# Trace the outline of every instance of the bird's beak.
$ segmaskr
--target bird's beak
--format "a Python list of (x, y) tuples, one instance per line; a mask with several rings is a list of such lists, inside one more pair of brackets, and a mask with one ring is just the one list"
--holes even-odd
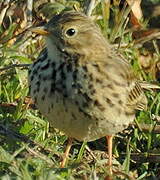
[(45, 36), (49, 35), (50, 33), (46, 28), (45, 26), (38, 26), (40, 27), (35, 27), (30, 29), (31, 31), (37, 34)]

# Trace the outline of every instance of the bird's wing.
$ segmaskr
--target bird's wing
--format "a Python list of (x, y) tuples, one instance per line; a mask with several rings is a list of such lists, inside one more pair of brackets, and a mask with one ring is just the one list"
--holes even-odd
[(124, 67), (120, 69), (124, 69), (125, 73), (124, 77), (125, 77), (127, 85), (127, 92), (128, 90), (127, 96), (126, 107), (130, 109), (145, 110), (147, 109), (147, 99), (143, 91), (141, 84), (140, 84), (135, 76), (134, 72), (132, 70), (131, 66), (128, 61), (124, 58), (118, 55), (119, 63)]
[(129, 86), (129, 91), (127, 99), (127, 101), (126, 105), (129, 107), (131, 107), (138, 110), (146, 110), (147, 108), (147, 99), (144, 93), (140, 84), (136, 81), (135, 82), (131, 82)]

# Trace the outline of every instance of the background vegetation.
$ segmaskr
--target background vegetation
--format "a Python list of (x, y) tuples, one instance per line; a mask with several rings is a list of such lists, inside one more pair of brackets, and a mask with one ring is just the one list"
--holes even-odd
[[(45, 23), (52, 16), (62, 11), (73, 10), (83, 11), (94, 19), (100, 26), (104, 34), (114, 46), (132, 65), (136, 75), (141, 80), (158, 84), (160, 83), (160, 6), (160, 0), (139, 0), (140, 6), (137, 4), (134, 9), (130, 4), (131, 0), (105, 0), (101, 1), (77, 0), (39, 0), (35, 1), (29, 0), (1, 0), (0, 3), (0, 179), (6, 180), (15, 179), (35, 179), (39, 180), (62, 179), (104, 179), (108, 171), (105, 165), (107, 159), (105, 143), (105, 139), (101, 139), (91, 143), (85, 148), (79, 142), (75, 141), (71, 151), (69, 161), (66, 168), (60, 169), (59, 167), (66, 144), (67, 137), (57, 130), (49, 129), (49, 125), (47, 121), (39, 112), (29, 96), (27, 81), (27, 73), (28, 65), (35, 61), (37, 56), (44, 46), (43, 38), (32, 34), (28, 29), (32, 26)], [(127, 129), (117, 135), (114, 140), (114, 146), (113, 167), (115, 179), (160, 179), (160, 93), (158, 89), (153, 88), (145, 91), (148, 101), (148, 110), (144, 112), (137, 112), (135, 122)]]

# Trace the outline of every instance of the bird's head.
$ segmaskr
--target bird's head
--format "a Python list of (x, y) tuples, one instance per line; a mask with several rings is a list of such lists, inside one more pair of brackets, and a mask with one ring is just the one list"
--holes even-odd
[(45, 35), (47, 44), (47, 48), (51, 50), (55, 45), (57, 49), (63, 52), (64, 51), (70, 54), (79, 54), (85, 56), (87, 56), (95, 54), (104, 54), (108, 45), (99, 28), (90, 18), (85, 15), (81, 13), (75, 12), (65, 12), (60, 14), (53, 17), (47, 24), (42, 27), (33, 28), (32, 32), (35, 32), (39, 34)]

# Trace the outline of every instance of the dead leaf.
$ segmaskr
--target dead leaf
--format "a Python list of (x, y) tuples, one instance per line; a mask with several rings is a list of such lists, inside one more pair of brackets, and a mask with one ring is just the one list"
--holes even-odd
[(139, 20), (142, 18), (141, 1), (142, 0), (126, 0), (129, 6), (130, 6), (134, 16)]
[(139, 21), (134, 15), (132, 11), (130, 14), (130, 22), (135, 29), (141, 29), (142, 27), (142, 26)]
[(145, 38), (145, 37), (154, 35), (155, 33), (159, 32), (159, 29), (147, 29), (145, 30), (137, 30), (132, 33), (132, 37), (135, 39)]

